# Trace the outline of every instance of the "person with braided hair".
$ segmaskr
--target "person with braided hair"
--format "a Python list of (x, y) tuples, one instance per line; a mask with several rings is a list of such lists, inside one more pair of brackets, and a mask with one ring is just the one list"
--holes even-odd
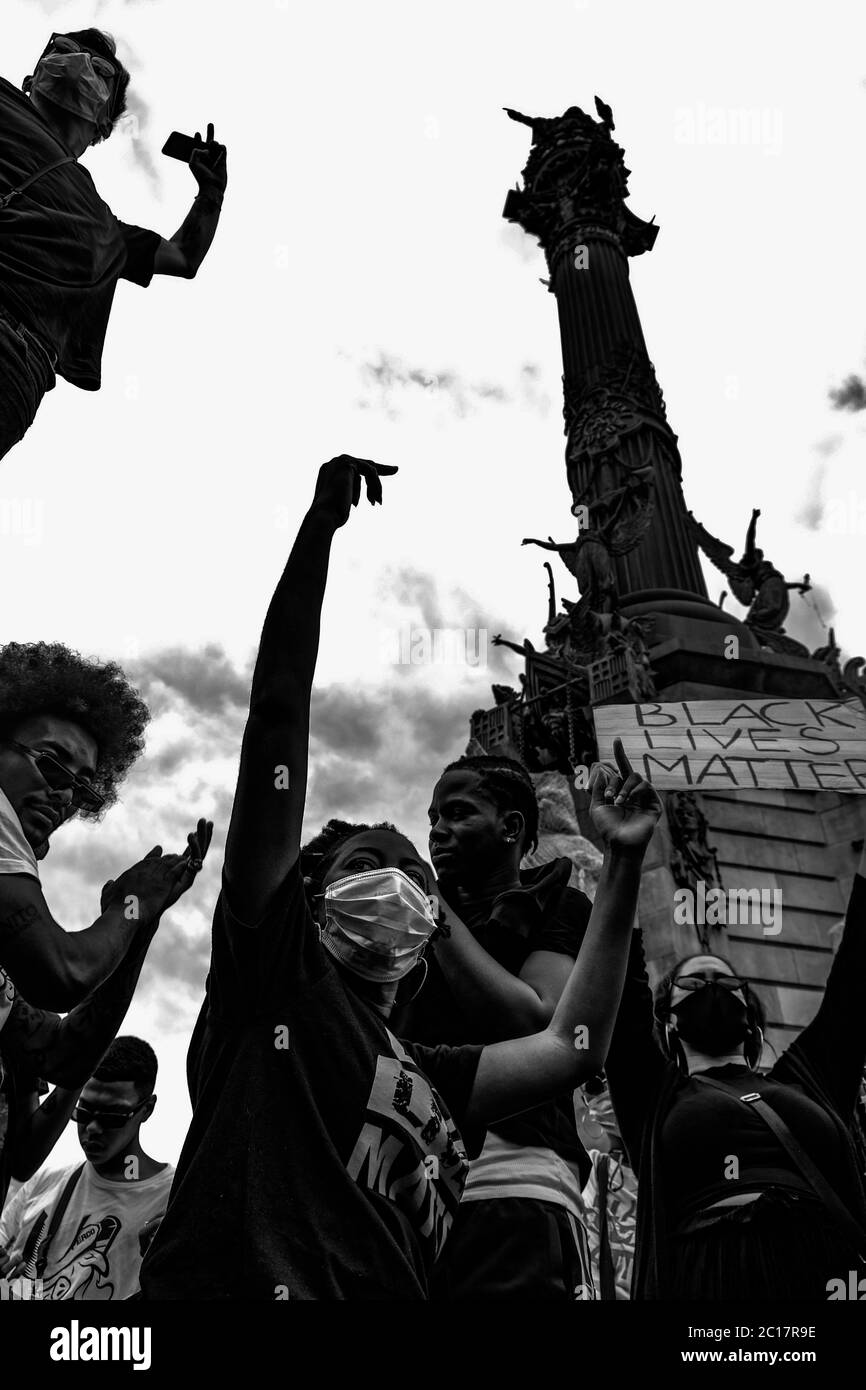
[[(520, 869), (522, 857), (537, 846), (539, 812), (534, 786), (526, 769), (510, 757), (467, 756), (447, 765), (433, 791), (429, 808), (431, 857), (438, 879), (436, 891), (448, 931), (429, 953), (429, 976), (422, 993), (398, 1016), (402, 1035), (424, 1044), (434, 1039), (451, 1045), (480, 1044), (524, 1036), (548, 1025), (580, 950), (592, 908), (588, 897), (568, 885), (572, 863), (564, 857), (531, 869)], [(451, 1301), (512, 1298), (565, 1301), (592, 1296), (593, 1285), (581, 1192), (591, 1173), (591, 1163), (577, 1135), (571, 1090), (565, 1089), (557, 1099), (489, 1128), (482, 1153), (472, 1164), (447, 1251), (435, 1270), (434, 1297)]]
[(215, 906), (209, 979), (187, 1059), (193, 1114), (165, 1218), (141, 1269), (141, 1287), (145, 1300), (424, 1300), (461, 1197), (470, 1156), (481, 1151), (486, 1125), (561, 1095), (601, 1065), (616, 1015), (644, 853), (662, 808), (655, 792), (631, 770), (618, 743), (618, 770), (592, 770), (592, 815), (608, 852), (578, 963), (570, 961), (554, 1010), (481, 1045), (416, 1044), (396, 1036), (391, 1017), (397, 1000), (423, 983), (427, 950), (437, 928), (432, 872), (413, 843), (387, 822), (357, 825), (331, 820), (317, 838), (301, 848), (308, 770), (311, 694), (331, 545), (366, 487), (370, 502), (382, 501), (382, 476), (396, 470), (342, 455), (321, 466), (313, 498), (268, 609), (256, 658), (219, 900)]

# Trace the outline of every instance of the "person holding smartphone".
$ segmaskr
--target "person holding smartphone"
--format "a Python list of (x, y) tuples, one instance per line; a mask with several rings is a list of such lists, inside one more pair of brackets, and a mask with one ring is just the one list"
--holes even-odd
[(100, 196), (89, 173), (78, 161), (88, 148), (109, 137), (125, 110), (129, 73), (117, 57), (114, 39), (96, 28), (52, 35), (21, 90), (0, 77), (0, 459), (21, 439), (33, 421), (45, 393), (55, 386), (57, 374), (79, 389), (95, 391), (100, 387), (102, 351), (117, 282), (121, 278), (146, 287), (155, 273), (192, 279), (201, 264), (215, 235), (226, 184), (226, 149), (215, 141), (211, 124), (204, 142), (198, 136), (189, 163), (199, 191), (184, 222), (172, 238), (120, 221)]

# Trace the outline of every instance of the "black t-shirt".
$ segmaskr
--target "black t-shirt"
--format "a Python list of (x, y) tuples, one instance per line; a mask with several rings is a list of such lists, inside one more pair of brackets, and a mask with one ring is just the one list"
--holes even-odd
[[(0, 212), (0, 303), (23, 322), (57, 357), (57, 372), (74, 385), (90, 390), (99, 389), (102, 351), (117, 280), (121, 277), (146, 287), (152, 278), (160, 234), (120, 222), (100, 197), (87, 170), (75, 160), (42, 176)], [(0, 77), (0, 195), (20, 186), (28, 177), (69, 154), (25, 94)]]
[(402, 1047), (376, 1010), (350, 988), (321, 944), (295, 867), (258, 927), (251, 928), (234, 918), (225, 881), (215, 910), (211, 966), (205, 999), (187, 1058), (194, 1115), (177, 1167), (167, 1214), (142, 1270), (141, 1287), (147, 1299), (424, 1299), (429, 1273), (456, 1212), (468, 1168), (466, 1147), (474, 1157), (483, 1144), (484, 1130), (461, 1137), (451, 1116), (460, 1121), (470, 1096), (481, 1048)]
[[(482, 947), (507, 971), (518, 976), (530, 954), (544, 949), (576, 960), (591, 914), (591, 901), (581, 892), (567, 886), (571, 865), (567, 859), (558, 860), (520, 873), (521, 888), (460, 906), (460, 917)], [(435, 956), (435, 947), (427, 952), (429, 972), (419, 995), (394, 1019), (401, 1036), (423, 1043), (442, 1042), (455, 1046), (496, 1041), (458, 1004)], [(589, 1178), (590, 1162), (576, 1133), (571, 1092), (556, 1101), (532, 1109), (515, 1118), (490, 1127), (511, 1143), (548, 1147), (580, 1166), (584, 1180)]]
[[(666, 1201), (675, 1225), (736, 1191), (757, 1191), (773, 1185), (811, 1194), (810, 1188), (759, 1114), (732, 1094), (729, 1098), (715, 1088), (703, 1085), (697, 1075), (684, 1080), (661, 1131), (661, 1159)], [(853, 1194), (846, 1193), (846, 1156), (838, 1133), (826, 1109), (808, 1097), (802, 1087), (755, 1073), (744, 1065), (731, 1064), (706, 1071), (707, 1076), (736, 1085), (738, 1093), (757, 1092), (779, 1115), (803, 1148), (817, 1159), (823, 1175), (844, 1200), (853, 1202)]]

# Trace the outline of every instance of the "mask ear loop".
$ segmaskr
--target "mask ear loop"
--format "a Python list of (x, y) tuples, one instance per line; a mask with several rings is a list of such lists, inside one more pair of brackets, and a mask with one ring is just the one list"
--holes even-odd
[(410, 996), (395, 1001), (396, 1007), (402, 1007), (414, 1001), (418, 994), (425, 984), (428, 972), (428, 961), (422, 957), (418, 964), (422, 965), (424, 972), (419, 983)]
[(667, 1023), (664, 1028), (665, 1038), (669, 1056), (683, 1075), (689, 1076), (687, 1060), (676, 1029), (671, 1024)]

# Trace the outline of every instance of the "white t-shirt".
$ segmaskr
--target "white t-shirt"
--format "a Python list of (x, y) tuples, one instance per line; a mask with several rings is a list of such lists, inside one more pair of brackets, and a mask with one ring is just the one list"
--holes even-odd
[(0, 874), (26, 874), (39, 879), (37, 863), (33, 850), (24, 835), (19, 818), (5, 794), (0, 789)]
[[(109, 1180), (99, 1175), (88, 1161), (79, 1179), (61, 1222), (52, 1240), (44, 1273), (42, 1295), (44, 1300), (124, 1300), (137, 1291), (142, 1258), (138, 1235), (147, 1223), (165, 1212), (174, 1171), (170, 1164), (153, 1177), (139, 1181)], [(47, 1211), (49, 1218), (67, 1180), (79, 1165), (74, 1164), (61, 1170), (41, 1170), (7, 1202), (0, 1220), (0, 1247), (20, 1252), (40, 1214)]]

